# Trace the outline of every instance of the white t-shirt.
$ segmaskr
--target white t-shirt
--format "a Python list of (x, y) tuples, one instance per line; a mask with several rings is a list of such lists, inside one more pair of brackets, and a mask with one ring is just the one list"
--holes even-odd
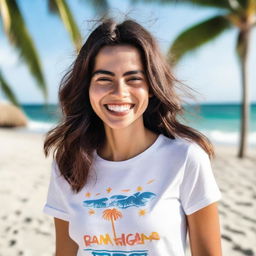
[(89, 183), (78, 193), (73, 193), (70, 186), (60, 174), (55, 162), (53, 162), (52, 171), (47, 200), (43, 210), (47, 214), (63, 220), (69, 221), (69, 235), (79, 246), (78, 256), (185, 256), (187, 225), (185, 215), (189, 215), (210, 204), (221, 199), (221, 193), (216, 183), (211, 167), (210, 159), (205, 151), (195, 142), (190, 142), (182, 138), (172, 139), (160, 134), (155, 142), (143, 152), (136, 156), (124, 161), (109, 161), (102, 158), (94, 151), (94, 162), (90, 170)]

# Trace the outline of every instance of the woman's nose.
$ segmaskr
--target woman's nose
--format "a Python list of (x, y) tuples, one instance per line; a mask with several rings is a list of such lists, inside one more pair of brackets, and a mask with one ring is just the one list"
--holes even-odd
[(129, 91), (128, 93), (128, 88), (127, 84), (123, 81), (117, 81), (114, 86), (113, 94), (119, 95), (123, 96), (128, 95)]

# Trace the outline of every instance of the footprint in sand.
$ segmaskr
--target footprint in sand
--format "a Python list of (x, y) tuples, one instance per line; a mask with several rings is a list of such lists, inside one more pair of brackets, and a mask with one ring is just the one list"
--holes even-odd
[(229, 242), (232, 242), (232, 238), (229, 236), (223, 234), (222, 233), (221, 238)]
[(25, 223), (31, 223), (32, 222), (32, 218), (28, 217), (27, 216), (24, 220)]
[(229, 231), (236, 234), (240, 234), (245, 236), (246, 235), (245, 232), (232, 228), (228, 225), (225, 225), (224, 228)]
[(232, 248), (236, 251), (238, 251), (243, 253), (243, 255), (250, 256), (255, 256), (255, 255), (252, 249), (244, 249), (240, 247), (242, 246), (238, 245), (236, 245)]
[(13, 230), (13, 234), (18, 234), (19, 231), (17, 230)]
[(13, 239), (9, 241), (9, 246), (11, 247), (15, 245), (16, 244), (16, 240)]
[(18, 217), (21, 213), (21, 211), (20, 210), (16, 210), (15, 213)]
[(254, 205), (250, 202), (236, 202), (237, 205), (246, 206), (252, 206)]

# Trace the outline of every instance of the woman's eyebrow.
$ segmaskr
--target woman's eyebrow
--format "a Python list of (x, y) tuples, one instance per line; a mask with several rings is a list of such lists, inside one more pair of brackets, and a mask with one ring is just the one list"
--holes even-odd
[[(98, 74), (104, 74), (112, 76), (116, 76), (115, 75), (113, 72), (105, 70), (97, 70), (93, 72), (92, 77)], [(133, 71), (128, 71), (123, 74), (123, 76), (132, 75), (132, 74), (136, 74), (140, 73), (144, 75), (145, 73), (144, 71), (140, 70), (131, 70)]]
[(92, 77), (98, 74), (104, 74), (114, 76), (116, 75), (112, 72), (105, 70), (96, 70), (96, 71), (92, 73)]
[(123, 76), (132, 75), (133, 74), (137, 74), (141, 73), (141, 74), (145, 75), (145, 72), (141, 70), (132, 70), (134, 71), (129, 71), (124, 73)]

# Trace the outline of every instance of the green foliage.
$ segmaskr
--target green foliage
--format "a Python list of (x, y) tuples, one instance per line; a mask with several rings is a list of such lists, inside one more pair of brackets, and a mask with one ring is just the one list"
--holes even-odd
[[(18, 52), (20, 57), (27, 65), (33, 77), (36, 79), (38, 87), (42, 91), (46, 101), (47, 101), (47, 89), (41, 66), (39, 57), (38, 55), (32, 39), (26, 27), (23, 17), (16, 0), (0, 0), (0, 12), (1, 16), (0, 23), (3, 27), (6, 34), (11, 44), (15, 47)], [(82, 42), (81, 35), (70, 10), (65, 0), (48, 0), (48, 8), (51, 13), (58, 14), (62, 20), (66, 28), (70, 34), (73, 41), (76, 47), (77, 51), (80, 49)], [(14, 104), (18, 105), (18, 102), (12, 91), (10, 86), (1, 75), (1, 87), (4, 93)]]
[(19, 106), (20, 106), (17, 99), (15, 95), (11, 89), (11, 87), (7, 82), (3, 76), (1, 70), (0, 71), (0, 87), (2, 91), (5, 95), (14, 105)]
[(230, 5), (229, 0), (132, 0), (130, 1), (134, 4), (140, 2), (147, 3), (151, 3), (168, 4), (172, 3), (177, 4), (186, 4), (201, 7), (214, 7), (219, 8), (230, 9)]
[(81, 35), (79, 29), (71, 12), (66, 2), (66, 0), (48, 0), (48, 5), (49, 9), (51, 12), (59, 15), (67, 30), (68, 31), (75, 46), (77, 51), (79, 51), (81, 47), (82, 43), (82, 40)]
[(46, 99), (47, 97), (47, 90), (42, 70), (39, 58), (31, 37), (26, 27), (25, 23), (21, 14), (18, 6), (15, 0), (0, 0), (0, 6), (2, 21), (3, 27), (4, 25), (5, 32), (10, 41), (12, 45), (14, 45), (20, 56), (26, 63), (32, 75), (36, 80), (39, 87), (42, 91)]
[[(250, 0), (237, 0), (237, 1), (240, 5), (242, 8), (246, 9), (248, 5)], [(254, 1), (256, 0), (251, 0)]]
[(198, 48), (204, 44), (214, 39), (215, 38), (231, 26), (230, 22), (226, 18), (222, 16), (216, 16), (197, 24), (191, 27), (184, 31), (177, 37), (169, 50), (168, 55), (169, 60), (174, 62), (178, 62), (183, 56), (189, 52)]

